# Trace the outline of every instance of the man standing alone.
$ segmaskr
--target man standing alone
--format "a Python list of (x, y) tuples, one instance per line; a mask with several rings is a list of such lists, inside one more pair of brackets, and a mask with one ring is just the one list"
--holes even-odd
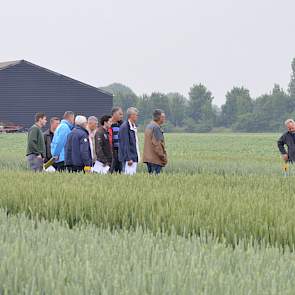
[(65, 154), (64, 156), (65, 150), (65, 146), (67, 139), (67, 138), (74, 126), (75, 118), (74, 112), (68, 111), (64, 113), (64, 118), (56, 130), (51, 144), (51, 152), (52, 156), (56, 159), (55, 162), (55, 166), (57, 171), (64, 171), (65, 169)]
[(153, 121), (149, 124), (147, 126), (145, 130), (144, 145), (143, 162), (147, 164), (148, 171), (150, 174), (154, 173), (159, 174), (164, 166), (167, 164), (167, 153), (166, 153), (164, 137), (161, 127), (165, 122), (165, 114), (162, 110), (156, 109), (153, 114)]
[(118, 107), (114, 107), (112, 110), (112, 125), (109, 131), (110, 142), (112, 147), (113, 157), (112, 164), (110, 170), (111, 173), (121, 173), (122, 171), (122, 164), (119, 160), (118, 156), (119, 152), (119, 133), (120, 127), (122, 123), (123, 117), (123, 112), (122, 108)]
[[(286, 132), (279, 138), (278, 143), (278, 147), (284, 161), (287, 162), (295, 162), (295, 123), (293, 119), (289, 119), (285, 121), (285, 126), (287, 127), (288, 131)], [(288, 150), (285, 149), (285, 144), (288, 148)]]
[(35, 116), (35, 123), (29, 130), (28, 134), (27, 153), (26, 152), (27, 159), (29, 166), (30, 169), (36, 172), (41, 172), (43, 169), (43, 165), (46, 151), (45, 147), (44, 136), (43, 138), (42, 128), (46, 125), (47, 121), (46, 115), (43, 113), (37, 113)]
[(52, 157), (51, 152), (51, 143), (54, 136), (55, 131), (59, 125), (60, 123), (60, 119), (56, 117), (54, 117), (50, 119), (50, 128), (44, 132), (44, 138), (46, 150), (45, 162), (49, 161)]
[(127, 111), (128, 120), (121, 125), (119, 133), (119, 161), (122, 161), (124, 174), (132, 175), (136, 173), (137, 165), (140, 160), (139, 145), (136, 123), (138, 119), (138, 111), (135, 107), (130, 107)]

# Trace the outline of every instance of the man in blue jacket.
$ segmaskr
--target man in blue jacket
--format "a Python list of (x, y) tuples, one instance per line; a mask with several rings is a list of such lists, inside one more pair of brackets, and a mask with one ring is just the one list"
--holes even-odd
[(137, 164), (140, 162), (139, 143), (138, 139), (136, 123), (138, 119), (138, 109), (132, 107), (127, 110), (127, 114), (128, 120), (123, 123), (120, 127), (119, 136), (120, 139), (119, 144), (119, 161), (121, 161), (123, 165), (123, 170), (124, 174), (132, 175), (136, 173), (137, 168)]
[(68, 111), (64, 113), (64, 118), (56, 130), (51, 144), (51, 153), (53, 158), (54, 156), (55, 160), (55, 166), (57, 171), (64, 171), (65, 169), (65, 157), (64, 153), (65, 147), (67, 140), (67, 138), (74, 126), (75, 118), (74, 112)]
[(87, 130), (87, 121), (86, 117), (82, 116), (77, 116), (75, 120), (75, 127), (68, 136), (67, 141), (65, 148), (65, 164), (67, 168), (70, 172), (91, 172), (92, 164), (92, 157), (90, 145), (89, 140), (89, 134)]

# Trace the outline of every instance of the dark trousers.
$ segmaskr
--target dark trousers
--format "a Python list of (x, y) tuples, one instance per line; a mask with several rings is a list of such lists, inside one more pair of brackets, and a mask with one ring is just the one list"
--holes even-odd
[(61, 172), (66, 170), (66, 167), (64, 162), (65, 161), (61, 162), (54, 163), (54, 168), (57, 170), (55, 171)]
[(82, 166), (67, 166), (67, 169), (68, 171), (73, 173), (84, 172), (84, 167)]
[(119, 161), (118, 156), (118, 149), (113, 149), (113, 157), (111, 166), (110, 171), (110, 173), (121, 173), (122, 171), (122, 163)]
[(148, 173), (153, 174), (153, 173), (158, 174), (160, 174), (162, 169), (162, 166), (156, 164), (150, 163), (145, 163), (147, 164), (148, 172)]

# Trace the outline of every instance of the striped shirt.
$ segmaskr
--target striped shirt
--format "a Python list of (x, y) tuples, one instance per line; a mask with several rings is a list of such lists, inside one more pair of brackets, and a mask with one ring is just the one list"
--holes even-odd
[(121, 122), (117, 122), (117, 123), (112, 124), (112, 144), (113, 148), (118, 149), (119, 147), (119, 133), (120, 127), (122, 123)]

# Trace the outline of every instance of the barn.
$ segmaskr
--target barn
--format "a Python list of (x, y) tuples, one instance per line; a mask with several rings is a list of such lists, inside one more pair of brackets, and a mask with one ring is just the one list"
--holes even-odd
[(35, 112), (45, 112), (49, 118), (54, 116), (61, 117), (65, 111), (70, 110), (78, 114), (82, 114), (86, 116), (94, 115), (99, 117), (105, 114), (109, 114), (113, 103), (113, 95), (100, 89), (34, 64), (25, 60), (12, 61), (0, 63), (0, 122), (3, 124), (18, 125), (25, 129), (32, 125)]

